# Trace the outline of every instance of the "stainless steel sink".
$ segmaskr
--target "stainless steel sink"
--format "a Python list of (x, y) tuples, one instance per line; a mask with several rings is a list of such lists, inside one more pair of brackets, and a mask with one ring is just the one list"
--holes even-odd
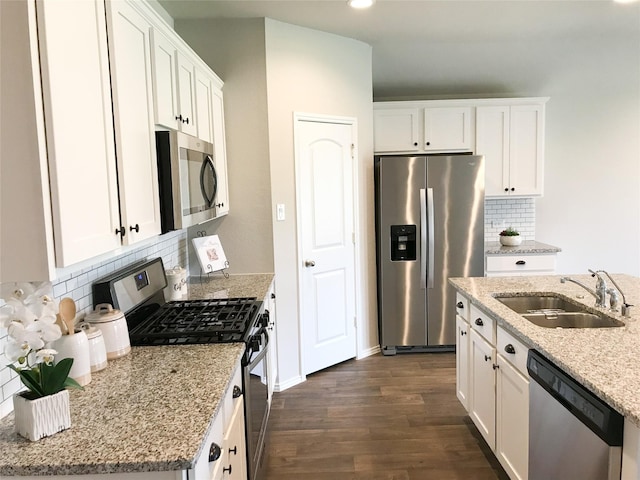
[(543, 313), (527, 314), (521, 315), (525, 318), (536, 325), (548, 328), (596, 328), (617, 327), (624, 326), (624, 323), (613, 318), (606, 316), (585, 312), (564, 312), (566, 313), (547, 314)]
[(623, 322), (603, 314), (586, 311), (584, 306), (559, 296), (547, 295), (530, 295), (528, 296), (497, 296), (496, 299), (534, 324), (546, 328), (599, 328), (624, 326)]
[(496, 297), (496, 299), (519, 314), (532, 313), (536, 313), (542, 311), (575, 312), (585, 311), (583, 306), (576, 303), (572, 303), (562, 297), (548, 296), (523, 296), (501, 297)]

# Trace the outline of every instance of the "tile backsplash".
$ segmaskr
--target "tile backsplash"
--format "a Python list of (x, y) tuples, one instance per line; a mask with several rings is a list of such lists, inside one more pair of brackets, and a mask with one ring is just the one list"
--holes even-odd
[(534, 198), (509, 198), (505, 199), (485, 199), (485, 242), (495, 242), (499, 241), (499, 232), (510, 226), (518, 230), (524, 240), (535, 240), (535, 222), (536, 218)]
[[(78, 270), (72, 273), (67, 273), (68, 268), (63, 275), (52, 282), (54, 297), (59, 300), (64, 297), (71, 297), (76, 303), (78, 311), (78, 317), (81, 318), (93, 309), (92, 291), (92, 284), (98, 279), (130, 264), (149, 258), (161, 257), (166, 268), (178, 265), (187, 266), (187, 251), (186, 247), (187, 237), (186, 230), (167, 233), (159, 237), (156, 243), (146, 245), (137, 249), (131, 249), (125, 253), (107, 260)], [(5, 366), (10, 363), (4, 354), (4, 348), (7, 341), (7, 334), (6, 329), (0, 327), (0, 418), (11, 412), (13, 408), (12, 395), (21, 389), (21, 384), (16, 374)]]

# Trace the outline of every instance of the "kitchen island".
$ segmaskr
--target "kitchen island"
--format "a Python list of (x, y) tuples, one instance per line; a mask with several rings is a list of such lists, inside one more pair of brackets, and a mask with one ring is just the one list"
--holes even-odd
[[(623, 480), (640, 478), (639, 460), (640, 454), (640, 339), (640, 311), (634, 307), (629, 318), (594, 306), (595, 300), (584, 288), (569, 282), (561, 283), (561, 276), (547, 276), (478, 278), (451, 278), (450, 282), (458, 292), (458, 314), (465, 316), (473, 328), (459, 331), (460, 339), (470, 336), (472, 345), (486, 344), (489, 349), (474, 356), (459, 345), (458, 361), (469, 357), (469, 366), (484, 364), (488, 358), (489, 371), (498, 376), (519, 370), (523, 376), (509, 374), (510, 378), (497, 379), (498, 390), (491, 394), (490, 385), (475, 383), (461, 370), (463, 363), (458, 365), (458, 396), (503, 466), (517, 476), (526, 476), (527, 455), (528, 383), (526, 379), (526, 352), (528, 348), (535, 349), (625, 417), (622, 474)], [(599, 312), (617, 319), (623, 326), (608, 328), (546, 328), (535, 325), (496, 299), (500, 296), (541, 296), (558, 294), (584, 306), (585, 311)], [(614, 274), (613, 278), (624, 293), (629, 304), (638, 305), (640, 301), (640, 279), (626, 275)], [(593, 288), (596, 280), (589, 275), (571, 275), (573, 279)], [(469, 378), (469, 390), (473, 389), (470, 403), (464, 387), (467, 378)], [(513, 379), (515, 388), (508, 391), (500, 389)], [(481, 402), (485, 399), (490, 403), (477, 403), (472, 399), (476, 394)], [(457, 325), (464, 327), (464, 321), (457, 320)], [(486, 374), (485, 383), (494, 374)], [(491, 406), (495, 400), (498, 407)], [(510, 366), (503, 359), (508, 359)]]
[[(205, 440), (211, 431), (224, 399), (233, 387), (232, 378), (238, 378), (240, 360), (246, 348), (242, 343), (204, 345), (133, 347), (131, 354), (109, 362), (107, 369), (94, 374), (91, 383), (82, 390), (70, 390), (72, 428), (32, 443), (14, 433), (13, 413), (0, 420), (0, 476), (84, 475), (115, 474), (113, 478), (121, 478), (126, 473), (155, 472), (143, 478), (158, 478), (159, 472), (177, 472), (164, 478), (180, 478), (180, 472), (194, 468), (196, 462), (209, 445)], [(255, 297), (261, 299), (266, 295), (274, 278), (273, 274), (210, 277), (189, 284), (189, 298)]]

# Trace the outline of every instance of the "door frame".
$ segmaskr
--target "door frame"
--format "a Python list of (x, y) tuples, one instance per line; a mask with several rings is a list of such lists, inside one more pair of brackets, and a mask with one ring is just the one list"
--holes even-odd
[(296, 201), (296, 259), (297, 265), (296, 272), (297, 276), (296, 280), (298, 293), (297, 299), (299, 359), (302, 382), (306, 379), (303, 350), (304, 328), (302, 320), (303, 289), (302, 278), (302, 240), (300, 232), (301, 219), (300, 170), (301, 157), (299, 145), (299, 126), (301, 122), (329, 123), (333, 124), (350, 125), (353, 140), (352, 157), (352, 181), (353, 203), (353, 215), (351, 220), (353, 228), (354, 267), (354, 290), (355, 326), (356, 358), (360, 358), (361, 350), (360, 346), (359, 335), (362, 319), (361, 299), (358, 299), (358, 294), (362, 295), (361, 262), (359, 254), (361, 250), (359, 224), (357, 220), (357, 214), (359, 210), (359, 193), (358, 132), (357, 117), (338, 116), (298, 112), (293, 112), (294, 142), (295, 197)]

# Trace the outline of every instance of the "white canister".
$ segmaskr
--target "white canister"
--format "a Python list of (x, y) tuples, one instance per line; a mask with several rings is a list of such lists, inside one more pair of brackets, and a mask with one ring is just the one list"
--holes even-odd
[(101, 330), (84, 322), (80, 324), (80, 326), (87, 336), (89, 344), (91, 372), (93, 373), (102, 370), (107, 367), (107, 353), (103, 335)]
[(95, 307), (94, 311), (85, 316), (85, 321), (102, 331), (104, 341), (106, 349), (107, 359), (112, 360), (128, 354), (131, 350), (128, 328), (124, 314), (119, 310), (113, 308), (111, 304), (100, 304)]
[(89, 346), (88, 338), (82, 330), (71, 335), (64, 335), (52, 342), (51, 347), (58, 352), (55, 356), (55, 362), (67, 358), (73, 358), (73, 363), (68, 375), (82, 386), (88, 385), (91, 381), (91, 368)]
[(165, 301), (176, 301), (186, 299), (187, 295), (187, 278), (186, 269), (178, 266), (167, 270), (166, 269), (165, 274), (167, 281), (167, 286), (164, 290)]

